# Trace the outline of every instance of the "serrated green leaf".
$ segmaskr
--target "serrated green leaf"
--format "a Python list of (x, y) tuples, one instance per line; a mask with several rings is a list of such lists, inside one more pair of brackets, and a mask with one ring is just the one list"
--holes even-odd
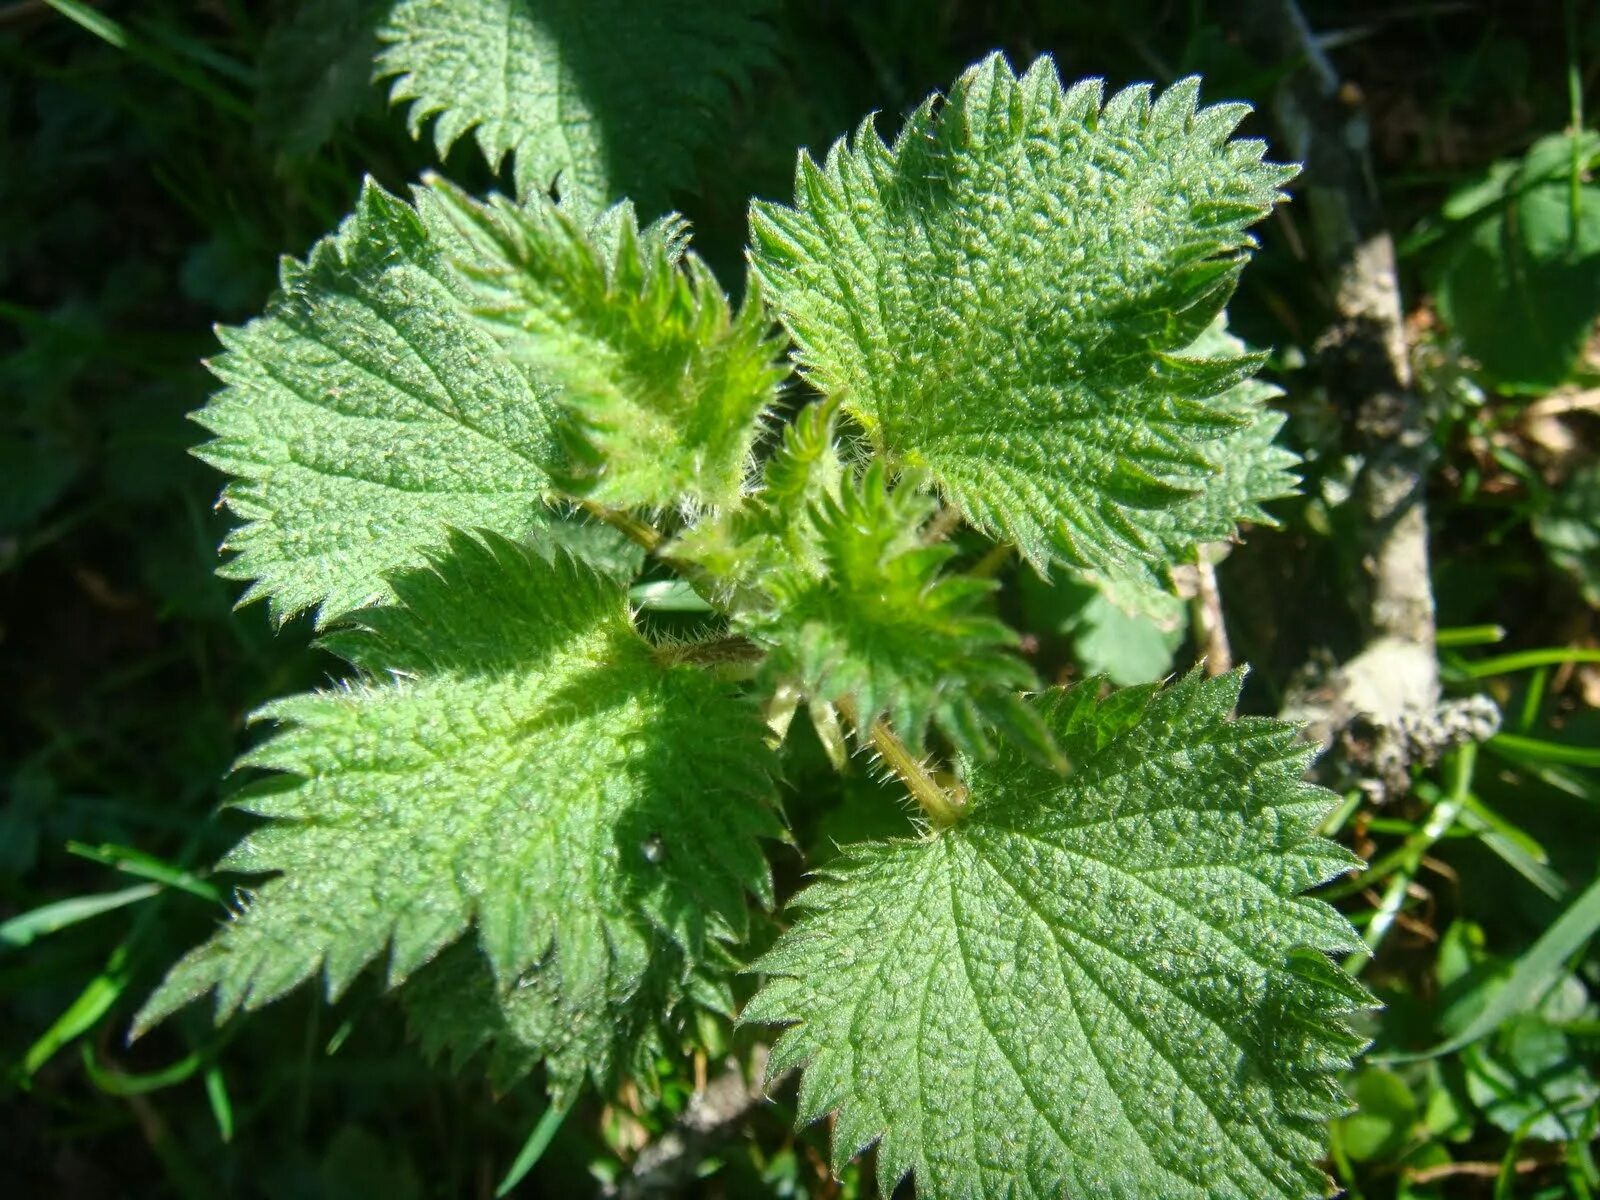
[(444, 215), (435, 192), (421, 187), (409, 205), (368, 181), (353, 214), (302, 261), (283, 260), (280, 290), (263, 316), (240, 328), (218, 330), (226, 351), (209, 364), (226, 386), (193, 418), (216, 437), (195, 451), (203, 460), (238, 478), (223, 492), (227, 505), (243, 521), (222, 547), (237, 554), (219, 570), (227, 578), (253, 581), (242, 601), (267, 598), (278, 621), (315, 606), (319, 623), (389, 596), (384, 573), (423, 562), (422, 548), (440, 543), (445, 526), (487, 528), (512, 537), (527, 537), (546, 520), (542, 499), (550, 490), (547, 467), (558, 451), (543, 398), (469, 313), (465, 287), (446, 260), (471, 250)]
[(1308, 753), (1283, 722), (1228, 718), (1242, 678), (1190, 675), (1169, 690), (1129, 689), (1099, 703), (1092, 683), (1040, 703), (1075, 770), (1065, 782), (1014, 757), (969, 767), (970, 808), (958, 824), (922, 838), (848, 849), (796, 902), (797, 922), (756, 966), (768, 979), (741, 1019), (787, 1026), (772, 1051), (772, 1071), (804, 1065), (799, 1107), (804, 1122), (834, 1112), (833, 1157), (837, 1167), (874, 1140), (883, 1191), (913, 1173), (920, 1195), (1142, 1200), (1320, 1198), (1329, 1184), (1318, 1167), (1326, 1120), (1346, 1109), (1336, 1078), (1361, 1044), (1344, 1019), (1370, 999), (1320, 953), (1356, 950), (1361, 942), (1332, 907), (1299, 894), (1353, 865), (1352, 856), (1313, 834), (1333, 796), (1301, 779)]
[(696, 668), (661, 665), (629, 622), (625, 589), (561, 554), (552, 561), (502, 538), (455, 535), (430, 567), (392, 576), (396, 604), (361, 613), (361, 626), (330, 641), (366, 675), (351, 686), (276, 702), (261, 713), (282, 727), (242, 763), (276, 773), (244, 792), (238, 806), (269, 819), (228, 854), (222, 868), (252, 874), (271, 873), (212, 940), (179, 962), (137, 1018), (140, 1029), (214, 989), (218, 1019), (265, 1004), (321, 971), (331, 997), (387, 950), (387, 981), (396, 985), (474, 926), (499, 990), (538, 985), (576, 1009), (607, 1012), (640, 989), (663, 939), (692, 962), (743, 927), (747, 893), (769, 902), (772, 888), (758, 838), (777, 836), (760, 718), (755, 706)]
[(1050, 59), (1041, 59), (1019, 80), (997, 54), (964, 73), (942, 105), (924, 102), (889, 147), (868, 121), (820, 167), (801, 155), (794, 209), (758, 202), (752, 212), (753, 263), (795, 341), (800, 367), (822, 392), (840, 396), (880, 450), (900, 464), (928, 468), (941, 492), (983, 531), (1015, 541), (1029, 560), (1155, 578), (1171, 538), (1169, 509), (1185, 512), (1187, 542), (1225, 538), (1242, 515), (1209, 495), (1219, 484), (1224, 439), (1249, 419), (1219, 397), (1257, 370), (1259, 357), (1192, 358), (1182, 353), (1223, 308), (1253, 243), (1245, 228), (1267, 214), (1293, 170), (1262, 162), (1262, 143), (1228, 138), (1247, 108), (1238, 104), (1196, 109), (1198, 80), (1182, 80), (1153, 101), (1148, 87), (1129, 88), (1105, 103), (1097, 81), (1064, 91)]
[(592, 235), (562, 208), (540, 199), (521, 207), (497, 197), (483, 205), (440, 184), (463, 236), (476, 252), (461, 268), (473, 284), (476, 314), (497, 331), (505, 349), (533, 379), (550, 388), (565, 456), (558, 476), (565, 489), (616, 508), (731, 504), (743, 493), (756, 434), (786, 372), (759, 301), (751, 296), (737, 314), (702, 260), (684, 250), (681, 222), (641, 234), (630, 208), (620, 208)]
[(545, 192), (552, 187), (587, 212), (630, 197), (649, 213), (665, 208), (666, 191), (689, 180), (692, 152), (713, 135), (733, 93), (771, 53), (774, 36), (763, 18), (770, 0), (503, 0), (399, 0), (380, 35), (388, 45), (377, 60), (378, 77), (392, 77), (391, 102), (409, 102), (408, 121), (414, 137), (433, 118), (433, 138), (441, 155), (470, 131), (493, 169), (511, 155), (519, 196)]
[[(1210, 400), (1217, 409), (1234, 414), (1241, 423), (1206, 448), (1218, 471), (1205, 489), (1167, 508), (1148, 511), (1142, 518), (1164, 565), (1193, 561), (1198, 545), (1231, 537), (1237, 524), (1244, 521), (1275, 527), (1278, 523), (1264, 505), (1298, 492), (1298, 456), (1276, 441), (1287, 416), (1267, 406), (1282, 390), (1258, 379), (1245, 379)], [(1106, 602), (1131, 619), (1169, 623), (1175, 599), (1165, 578), (1158, 586), (1141, 566), (1118, 565), (1078, 573), (1098, 589)], [(1226, 314), (1220, 314), (1182, 354), (1195, 359), (1235, 359), (1250, 352), (1244, 342), (1228, 332)], [(1120, 678), (1112, 671), (1114, 683), (1136, 682), (1130, 678)]]

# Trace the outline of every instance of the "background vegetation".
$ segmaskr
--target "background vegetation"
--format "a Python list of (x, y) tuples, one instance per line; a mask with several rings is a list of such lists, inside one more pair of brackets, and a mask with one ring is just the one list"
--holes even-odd
[[(201, 436), (184, 418), (207, 395), (211, 323), (241, 321), (263, 306), (279, 253), (299, 254), (349, 210), (363, 172), (394, 189), (437, 162), (371, 84), (372, 0), (263, 4), (0, 2), (0, 897), (0, 1175), (13, 1196), (487, 1197), (510, 1180), (522, 1195), (685, 1188), (703, 1195), (870, 1196), (870, 1171), (829, 1182), (823, 1129), (793, 1134), (791, 1093), (762, 1108), (734, 1102), (721, 1129), (685, 1113), (706, 1079), (745, 1081), (753, 1039), (708, 1021), (693, 1055), (660, 1064), (660, 1090), (591, 1097), (558, 1123), (532, 1085), (498, 1096), (474, 1072), (426, 1062), (371, 982), (329, 1009), (310, 990), (219, 1033), (194, 1011), (127, 1049), (127, 1017), (179, 952), (203, 936), (230, 884), (199, 872), (238, 836), (237, 820), (215, 810), (252, 707), (336, 672), (301, 622), (274, 636), (261, 606), (233, 613), (235, 587), (214, 577), (219, 477), (185, 453)], [(1587, 950), (1600, 907), (1600, 344), (1592, 335), (1600, 301), (1600, 136), (1586, 130), (1582, 101), (1600, 79), (1600, 9), (1573, 0), (1317, 0), (1302, 7), (1338, 73), (1344, 126), (1364, 115), (1383, 218), (1398, 243), (1405, 338), (1429, 432), (1422, 447), (1443, 678), (1451, 694), (1491, 696), (1505, 716), (1502, 734), (1411, 770), (1382, 797), (1351, 767), (1331, 826), (1373, 866), (1330, 888), (1374, 948), (1357, 968), (1388, 1006), (1372, 1020), (1373, 1052), (1351, 1081), (1358, 1110), (1335, 1128), (1329, 1168), (1356, 1197), (1590, 1197), (1600, 1192), (1592, 1146), (1600, 1123), (1600, 959)], [(1307, 62), (1260, 44), (1257, 4), (1174, 0), (876, 0), (773, 3), (774, 41), (722, 129), (672, 196), (726, 285), (738, 283), (748, 198), (788, 196), (796, 146), (823, 148), (872, 109), (897, 116), (994, 46), (1020, 64), (1051, 51), (1065, 79), (1102, 74), (1111, 84), (1203, 73), (1206, 97), (1254, 100), (1251, 131), (1284, 148), (1283, 96)], [(1367, 634), (1356, 598), (1365, 545), (1352, 487), (1367, 454), (1329, 350), (1339, 303), (1302, 202), (1279, 212), (1232, 311), (1235, 332), (1273, 351), (1290, 444), (1308, 459), (1303, 497), (1277, 506), (1281, 529), (1256, 528), (1217, 568), (1234, 657), (1254, 664), (1245, 706), (1267, 712), (1316, 690), (1306, 664), (1349, 659)], [(1044, 675), (1155, 679), (1213, 648), (1203, 597), (1166, 627), (1121, 616), (1090, 593), (1048, 594), (1011, 568), (1004, 594)], [(906, 818), (863, 768), (839, 782), (804, 737), (791, 751), (785, 805), (807, 846), (881, 833)], [(460, 143), (443, 168), (473, 191), (496, 186), (474, 148)]]

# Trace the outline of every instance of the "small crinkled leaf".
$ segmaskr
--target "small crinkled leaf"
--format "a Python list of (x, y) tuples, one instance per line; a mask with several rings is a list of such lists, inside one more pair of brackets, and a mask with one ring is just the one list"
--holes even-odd
[(1018, 636), (991, 612), (995, 582), (948, 573), (944, 569), (956, 551), (948, 542), (924, 544), (921, 535), (935, 502), (906, 485), (889, 490), (882, 461), (811, 505), (805, 517), (815, 531), (820, 570), (794, 565), (768, 572), (760, 585), (772, 604), (751, 612), (738, 624), (770, 649), (768, 667), (779, 676), (795, 679), (807, 695), (830, 702), (849, 701), (864, 725), (881, 716), (913, 746), (921, 746), (932, 724), (967, 752), (985, 753), (990, 745), (984, 726), (994, 720), (1017, 719), (1017, 691), (1038, 686), (1032, 669), (1017, 655)]
[(1586, 176), (1600, 156), (1600, 134), (1585, 131), (1577, 148), (1580, 183), (1574, 196), (1571, 186), (1573, 138), (1562, 133), (1538, 140), (1520, 162), (1495, 164), (1483, 181), (1459, 192), (1446, 206), (1445, 215), (1460, 222), (1458, 232), (1443, 259), (1434, 290), (1442, 317), (1501, 391), (1538, 394), (1561, 384), (1571, 373), (1600, 315), (1600, 186)]
[(759, 603), (759, 591), (770, 572), (796, 569), (818, 575), (825, 571), (820, 532), (811, 515), (814, 507), (840, 495), (847, 473), (847, 464), (835, 437), (836, 401), (823, 401), (805, 406), (784, 429), (782, 441), (763, 467), (762, 486), (739, 505), (708, 514), (678, 536), (667, 551), (670, 557), (695, 564), (704, 574), (705, 581), (720, 591), (725, 607), (736, 610)]
[(494, 169), (511, 155), (519, 194), (525, 197), (554, 188), (587, 211), (630, 197), (649, 213), (664, 208), (667, 190), (691, 179), (692, 154), (714, 134), (735, 90), (771, 55), (774, 35), (764, 18), (769, 0), (462, 0), (398, 0), (380, 34), (387, 45), (377, 60), (378, 77), (392, 77), (391, 102), (409, 102), (408, 121), (414, 137), (433, 118), (433, 139), (442, 155), (469, 131)]
[(440, 544), (445, 526), (491, 529), (510, 537), (528, 537), (547, 520), (542, 499), (550, 490), (546, 466), (558, 452), (545, 401), (469, 311), (465, 286), (446, 260), (470, 250), (441, 211), (437, 192), (419, 187), (409, 205), (368, 181), (353, 214), (302, 261), (283, 260), (280, 290), (262, 316), (241, 327), (218, 330), (225, 351), (209, 364), (225, 386), (193, 418), (215, 436), (195, 453), (237, 479), (223, 493), (228, 507), (243, 521), (222, 546), (236, 554), (219, 571), (228, 578), (252, 581), (243, 602), (266, 597), (279, 621), (314, 606), (320, 625), (343, 613), (388, 598), (385, 572), (423, 562), (423, 548)]
[(682, 221), (671, 219), (641, 234), (630, 207), (620, 205), (590, 233), (559, 206), (538, 198), (521, 207), (498, 197), (483, 205), (441, 185), (451, 204), (454, 219), (475, 253), (460, 264), (473, 286), (475, 310), (529, 376), (550, 391), (565, 456), (558, 474), (564, 488), (611, 507), (731, 504), (744, 490), (754, 440), (786, 370), (762, 307), (753, 295), (736, 314), (704, 262), (685, 250)]
[(396, 985), (473, 927), (500, 990), (540, 985), (577, 1011), (607, 1013), (639, 990), (665, 940), (691, 962), (743, 929), (747, 893), (768, 902), (771, 886), (759, 839), (782, 832), (770, 802), (769, 763), (758, 709), (712, 676), (690, 667), (662, 665), (629, 622), (625, 589), (560, 553), (551, 561), (495, 535), (455, 535), (430, 567), (393, 575), (396, 604), (362, 612), (360, 628), (330, 640), (365, 673), (361, 683), (275, 702), (262, 712), (282, 727), (242, 763), (276, 772), (243, 793), (239, 806), (268, 819), (223, 860), (224, 870), (268, 874), (211, 941), (180, 961), (139, 1015), (140, 1028), (214, 989), (218, 1019), (266, 1004), (320, 971), (334, 997), (370, 962), (387, 953), (387, 979)]
[(1017, 693), (1038, 685), (1032, 669), (1017, 655), (1018, 637), (991, 612), (995, 582), (945, 571), (956, 550), (947, 542), (925, 543), (923, 533), (936, 501), (904, 481), (891, 490), (881, 459), (859, 474), (846, 468), (833, 438), (834, 403), (826, 402), (804, 409), (765, 468), (764, 487), (739, 508), (700, 523), (673, 544), (668, 554), (698, 566), (727, 591), (734, 627), (767, 648), (766, 672), (815, 700), (852, 705), (864, 728), (879, 716), (919, 749), (932, 725), (967, 753), (988, 753), (990, 727), (999, 724), (1049, 756), (1049, 740)]
[(1122, 1200), (1307, 1199), (1327, 1194), (1321, 1168), (1325, 1122), (1347, 1108), (1336, 1078), (1362, 1044), (1346, 1022), (1370, 997), (1323, 955), (1362, 945), (1334, 908), (1300, 894), (1356, 862), (1313, 832), (1334, 797), (1301, 779), (1308, 753), (1284, 722), (1229, 718), (1241, 676), (1205, 680), (1195, 671), (1168, 691), (1134, 687), (1098, 702), (1096, 682), (1038, 701), (1075, 770), (1065, 781), (1014, 757), (969, 766), (970, 808), (956, 825), (921, 838), (848, 848), (796, 902), (796, 923), (755, 967), (768, 977), (741, 1019), (786, 1026), (773, 1049), (772, 1071), (804, 1066), (799, 1105), (802, 1121), (834, 1113), (833, 1156), (837, 1166), (874, 1140), (883, 1192), (910, 1172), (922, 1197), (998, 1196)]
[[(1211, 511), (1228, 436), (1250, 418), (1222, 396), (1257, 370), (1259, 356), (1191, 357), (1183, 352), (1223, 308), (1253, 243), (1246, 228), (1267, 214), (1293, 169), (1263, 162), (1263, 143), (1229, 138), (1246, 106), (1196, 107), (1198, 80), (1183, 80), (1155, 99), (1148, 87), (1129, 88), (1106, 101), (1095, 80), (1063, 90), (1052, 61), (1043, 57), (1019, 80), (998, 54), (966, 71), (943, 104), (924, 103), (889, 147), (868, 121), (819, 166), (801, 155), (794, 208), (758, 202), (752, 212), (753, 265), (794, 339), (801, 368), (822, 392), (841, 396), (878, 448), (900, 464), (928, 468), (941, 492), (984, 532), (1015, 541), (1029, 561), (1155, 577), (1175, 531), (1190, 543), (1227, 536), (1246, 511)], [(1205, 497), (1192, 528), (1171, 529), (1166, 514)]]

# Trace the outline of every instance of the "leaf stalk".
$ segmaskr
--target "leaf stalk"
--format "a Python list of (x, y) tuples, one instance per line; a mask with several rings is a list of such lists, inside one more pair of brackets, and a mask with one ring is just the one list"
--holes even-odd
[[(958, 822), (963, 814), (963, 806), (942, 787), (919, 759), (882, 718), (876, 718), (865, 732), (872, 745), (883, 761), (904, 785), (932, 824), (939, 829), (949, 828)], [(852, 700), (842, 699), (835, 702), (837, 708), (858, 731), (862, 732), (862, 720)]]

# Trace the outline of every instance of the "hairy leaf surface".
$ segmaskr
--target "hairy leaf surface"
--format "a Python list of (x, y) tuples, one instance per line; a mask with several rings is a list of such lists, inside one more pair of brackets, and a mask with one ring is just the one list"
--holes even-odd
[(418, 971), (399, 992), (423, 1054), (460, 1070), (477, 1060), (495, 1087), (506, 1090), (541, 1065), (549, 1092), (563, 1098), (593, 1079), (605, 1087), (618, 1078), (650, 1078), (658, 1058), (672, 1050), (672, 1034), (680, 1026), (690, 1004), (731, 1016), (733, 1004), (724, 980), (733, 968), (721, 962), (689, 964), (678, 946), (659, 936), (650, 947), (650, 964), (641, 979), (612, 976), (601, 994), (573, 995), (564, 988), (558, 959), (551, 959), (510, 988), (500, 988), (481, 949), (464, 938)]
[(496, 197), (485, 205), (439, 185), (475, 255), (461, 268), (474, 282), (475, 308), (530, 377), (549, 387), (564, 455), (558, 478), (566, 489), (613, 507), (729, 504), (741, 496), (759, 423), (786, 372), (760, 302), (751, 298), (736, 315), (708, 267), (685, 249), (682, 223), (667, 221), (641, 234), (630, 207), (618, 206), (591, 234), (563, 209), (538, 198), (521, 207)]
[(1031, 668), (1015, 653), (1018, 639), (990, 610), (995, 583), (946, 571), (955, 551), (947, 542), (925, 543), (924, 528), (936, 506), (932, 498), (905, 483), (891, 490), (881, 459), (860, 473), (845, 466), (834, 440), (832, 403), (811, 405), (786, 432), (784, 444), (767, 464), (763, 490), (742, 508), (693, 529), (676, 543), (671, 552), (704, 568), (728, 589), (735, 627), (768, 648), (767, 672), (820, 701), (850, 703), (865, 726), (881, 715), (912, 744), (920, 746), (931, 724), (969, 753), (989, 750), (988, 724), (1003, 724), (1039, 748), (1050, 741), (1016, 692), (1038, 685)]
[(531, 988), (600, 1022), (638, 991), (667, 943), (680, 962), (704, 955), (707, 939), (730, 938), (742, 929), (747, 893), (767, 902), (771, 886), (758, 838), (778, 835), (758, 711), (702, 671), (661, 665), (629, 622), (624, 589), (562, 554), (550, 561), (504, 539), (456, 534), (431, 567), (393, 576), (396, 604), (362, 613), (362, 627), (329, 640), (367, 676), (348, 687), (286, 699), (262, 710), (282, 728), (242, 763), (278, 773), (246, 792), (239, 806), (270, 819), (232, 851), (221, 866), (249, 874), (274, 872), (211, 941), (180, 961), (139, 1017), (144, 1026), (213, 989), (218, 1017), (265, 1004), (320, 971), (332, 997), (385, 951), (389, 983), (399, 983), (474, 926), (500, 994)]
[(734, 90), (771, 54), (773, 36), (763, 18), (768, 0), (474, 0), (399, 0), (381, 34), (388, 45), (377, 61), (379, 77), (392, 77), (391, 101), (409, 103), (408, 120), (415, 137), (430, 119), (441, 156), (469, 131), (495, 170), (511, 154), (519, 196), (551, 189), (589, 211), (629, 197), (650, 213), (665, 208), (666, 192), (689, 179), (692, 154), (716, 129)]
[(1013, 758), (970, 767), (971, 808), (958, 824), (935, 835), (847, 849), (797, 901), (799, 920), (756, 966), (769, 977), (742, 1019), (787, 1025), (772, 1053), (773, 1072), (802, 1064), (801, 1119), (835, 1113), (834, 1158), (838, 1166), (876, 1139), (882, 1189), (914, 1172), (920, 1195), (1212, 1200), (1215, 1196), (1322, 1197), (1322, 1123), (1345, 1108), (1335, 1077), (1360, 1045), (1344, 1018), (1368, 998), (1319, 952), (1358, 949), (1360, 940), (1333, 908), (1299, 893), (1351, 866), (1352, 856), (1313, 834), (1333, 797), (1300, 778), (1308, 753), (1282, 722), (1228, 718), (1241, 678), (1191, 675), (1167, 691), (1133, 688), (1097, 702), (1094, 683), (1040, 702), (1075, 771), (1066, 781)]
[(558, 451), (544, 399), (469, 312), (467, 290), (446, 259), (471, 249), (443, 214), (435, 191), (418, 188), (412, 206), (368, 182), (352, 215), (302, 262), (283, 260), (280, 290), (263, 316), (240, 328), (218, 330), (225, 349), (210, 365), (225, 386), (194, 419), (216, 436), (196, 452), (203, 460), (236, 477), (223, 496), (242, 522), (222, 547), (237, 554), (220, 569), (224, 577), (253, 581), (243, 600), (267, 597), (278, 620), (317, 606), (319, 622), (389, 596), (385, 572), (422, 563), (422, 548), (441, 543), (445, 525), (491, 529), (512, 537), (527, 536), (545, 521), (542, 499), (550, 489), (547, 467)]
[(1293, 170), (1262, 162), (1263, 144), (1228, 137), (1248, 109), (1237, 104), (1197, 108), (1198, 80), (1184, 80), (1154, 100), (1148, 87), (1130, 88), (1105, 101), (1098, 81), (1063, 89), (1051, 60), (1041, 59), (1019, 80), (997, 54), (965, 72), (942, 105), (923, 103), (890, 147), (867, 121), (820, 166), (800, 156), (794, 208), (758, 202), (752, 210), (753, 265), (796, 342), (800, 366), (821, 391), (838, 396), (896, 464), (928, 468), (941, 492), (985, 532), (1015, 541), (1029, 560), (1153, 578), (1174, 533), (1192, 542), (1226, 535), (1244, 512), (1218, 491), (1230, 434), (1249, 419), (1218, 397), (1258, 368), (1258, 356), (1191, 357), (1182, 353), (1224, 306), (1253, 242), (1245, 229), (1267, 214)]
[[(1210, 446), (1219, 472), (1205, 489), (1169, 507), (1144, 513), (1147, 527), (1166, 565), (1193, 561), (1198, 545), (1230, 538), (1241, 520), (1275, 527), (1278, 523), (1264, 505), (1297, 493), (1299, 457), (1277, 441), (1287, 416), (1268, 405), (1282, 390), (1258, 379), (1248, 378), (1223, 391), (1211, 401), (1220, 410), (1233, 413), (1241, 423)], [(1174, 602), (1169, 587), (1156, 585), (1139, 565), (1119, 564), (1079, 573), (1100, 589), (1107, 601), (1125, 613), (1141, 618), (1166, 616)], [(1226, 316), (1220, 316), (1183, 352), (1189, 358), (1233, 358), (1248, 352), (1244, 342), (1227, 331)]]

